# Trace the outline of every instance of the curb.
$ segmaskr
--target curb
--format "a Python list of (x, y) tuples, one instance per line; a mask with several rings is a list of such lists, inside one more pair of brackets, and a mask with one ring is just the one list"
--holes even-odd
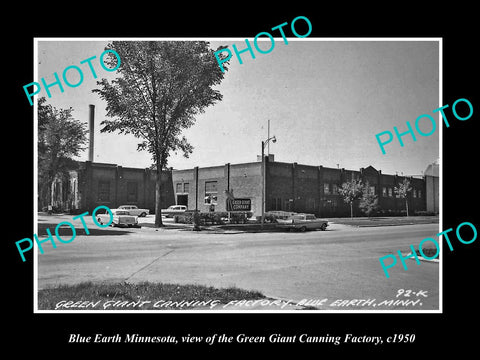
[(437, 224), (439, 223), (432, 222), (428, 222), (422, 223), (424, 222), (412, 223), (408, 223), (388, 224), (355, 224), (337, 223), (331, 222), (331, 224), (343, 225), (348, 226), (360, 228), (363, 227), (382, 227), (397, 226), (416, 225), (433, 224)]

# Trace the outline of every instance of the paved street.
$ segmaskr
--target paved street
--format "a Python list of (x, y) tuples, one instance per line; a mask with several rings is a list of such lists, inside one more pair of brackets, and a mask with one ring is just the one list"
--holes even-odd
[[(358, 228), (333, 223), (326, 232), (316, 231), (301, 233), (223, 233), (197, 232), (167, 228), (157, 230), (147, 223), (140, 229), (107, 228), (99, 230), (88, 217), (87, 224), (92, 233), (88, 236), (79, 230), (76, 240), (67, 244), (57, 242), (57, 249), (53, 249), (49, 243), (44, 244), (45, 255), (38, 255), (38, 289), (59, 284), (73, 284), (83, 281), (120, 281), (137, 282), (146, 281), (185, 284), (193, 283), (218, 287), (234, 286), (249, 290), (257, 290), (269, 297), (297, 302), (306, 299), (316, 300), (329, 299), (314, 306), (319, 309), (336, 310), (371, 310), (373, 306), (330, 306), (335, 300), (375, 299), (377, 309), (435, 310), (439, 308), (439, 263), (423, 262), (418, 266), (414, 260), (406, 260), (409, 268), (406, 272), (398, 259), (398, 265), (390, 270), (390, 278), (386, 279), (378, 258), (399, 250), (408, 254), (410, 244), (417, 245), (423, 238), (435, 236), (439, 229), (437, 224), (393, 226)], [(47, 224), (53, 233), (55, 225), (48, 224), (65, 220), (71, 220), (71, 216), (39, 217), (39, 224)], [(410, 300), (421, 302), (407, 306), (377, 306), (383, 300)], [(414, 292), (425, 291), (427, 296), (396, 297), (398, 289), (409, 289)], [(139, 220), (151, 224), (153, 216)], [(76, 219), (78, 230), (82, 227), (80, 221)]]

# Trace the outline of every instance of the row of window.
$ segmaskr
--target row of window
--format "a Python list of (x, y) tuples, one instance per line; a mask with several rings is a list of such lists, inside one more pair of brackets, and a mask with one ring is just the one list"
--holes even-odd
[(338, 189), (339, 188), (337, 184), (331, 184), (331, 187), (329, 183), (324, 183), (324, 194), (333, 195), (337, 195), (339, 194)]
[[(392, 197), (394, 196), (394, 192), (393, 187), (382, 187), (382, 196), (385, 197)], [(414, 198), (421, 198), (422, 196), (422, 191), (418, 189), (412, 189), (412, 194)], [(395, 194), (395, 198), (399, 198), (399, 194)], [(370, 187), (374, 189), (372, 190), (375, 194), (375, 187)]]
[[(217, 181), (205, 181), (205, 204), (217, 204), (217, 195), (218, 191), (217, 186)], [(272, 200), (271, 207), (273, 210), (290, 209), (290, 203), (289, 199), (274, 198)], [(339, 186), (335, 184), (324, 183), (324, 195), (339, 195)], [(180, 182), (176, 184), (176, 193), (189, 193), (190, 184), (186, 182), (184, 183)], [(393, 187), (382, 187), (382, 197), (394, 197)], [(421, 198), (422, 194), (421, 190), (413, 189), (412, 194), (414, 198)], [(369, 186), (369, 193), (376, 194), (376, 186)], [(312, 204), (313, 209), (316, 204)], [(394, 196), (398, 198), (400, 196), (396, 195)]]
[[(324, 183), (324, 194), (329, 195), (339, 195), (339, 185), (335, 184)], [(382, 196), (385, 197), (392, 197), (394, 196), (394, 192), (393, 187), (382, 187)], [(422, 194), (421, 190), (416, 189), (412, 189), (412, 194), (414, 198), (421, 198)], [(376, 194), (376, 186), (370, 186), (369, 189), (369, 193), (372, 194)], [(395, 195), (396, 198), (400, 197), (397, 195)]]
[[(339, 185), (335, 184), (324, 183), (324, 194), (329, 195), (339, 195)], [(205, 194), (212, 195), (218, 193), (217, 186), (217, 181), (205, 181)], [(189, 183), (180, 183), (182, 182), (176, 184), (176, 193), (189, 193)], [(393, 197), (394, 195), (393, 187), (382, 187), (382, 197)], [(422, 194), (421, 190), (413, 189), (412, 192), (414, 198), (421, 198)], [(369, 186), (369, 193), (376, 194), (376, 186)], [(277, 208), (277, 205), (273, 206)], [(398, 195), (395, 196), (398, 197)]]
[[(279, 197), (275, 197), (270, 199), (270, 205), (269, 210), (274, 211), (292, 211), (293, 205), (293, 199), (283, 199)], [(325, 198), (320, 201), (319, 205), (324, 208), (330, 208), (336, 210), (339, 205), (338, 199), (332, 198)], [(318, 209), (316, 207), (317, 203), (315, 198), (307, 198), (304, 205), (306, 209), (301, 211), (315, 211)], [(387, 196), (393, 197), (392, 192), (392, 188), (383, 187), (383, 194), (390, 194)], [(413, 189), (412, 192), (414, 197), (421, 197), (421, 191)], [(370, 187), (370, 191), (374, 191), (374, 187)], [(341, 204), (343, 202), (340, 200)]]
[[(292, 211), (293, 207), (293, 199), (283, 199), (279, 197), (277, 198), (271, 198), (269, 210), (276, 211)], [(314, 198), (307, 198), (304, 205), (305, 207), (305, 211), (309, 212), (310, 211), (317, 211), (317, 200)], [(335, 208), (339, 205), (336, 199), (324, 199), (319, 204), (325, 208)]]
[[(180, 182), (176, 184), (176, 193), (189, 193), (190, 184), (187, 182), (181, 183), (183, 182)], [(217, 181), (206, 181), (205, 184), (205, 192), (208, 193), (212, 193), (217, 192)]]

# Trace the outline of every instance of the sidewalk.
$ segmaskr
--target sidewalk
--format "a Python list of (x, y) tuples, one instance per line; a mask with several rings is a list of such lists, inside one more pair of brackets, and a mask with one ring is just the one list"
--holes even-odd
[[(439, 216), (403, 216), (401, 217), (382, 217), (332, 218), (327, 218), (329, 225), (327, 231), (332, 229), (332, 225), (336, 226), (369, 227), (396, 226), (423, 224), (439, 224)], [(263, 223), (263, 229), (261, 224), (253, 223), (240, 224), (204, 225), (200, 226), (202, 232), (233, 234), (238, 233), (278, 232), (285, 232), (286, 230), (278, 227), (273, 223)], [(164, 229), (179, 229), (187, 231), (193, 231), (193, 224), (188, 224), (174, 223), (172, 218), (163, 218)], [(147, 227), (153, 227), (154, 221), (154, 215), (151, 215), (147, 218), (140, 218), (139, 220), (141, 225)]]
[[(402, 216), (400, 217), (382, 217), (326, 218), (330, 224), (327, 230), (331, 229), (331, 225), (337, 225), (357, 227), (370, 227), (393, 226), (424, 224), (439, 224), (439, 216)], [(279, 228), (273, 223), (264, 223), (263, 225), (252, 222), (245, 224), (204, 225), (200, 226), (202, 232), (221, 233), (227, 233), (232, 234), (239, 233), (276, 232), (285, 232), (285, 229)], [(46, 225), (50, 225), (67, 220), (71, 220), (74, 215), (64, 214), (56, 214), (50, 215), (40, 212), (38, 213), (39, 229), (43, 229)], [(173, 218), (168, 218), (162, 217), (162, 222), (164, 226), (160, 229), (170, 230), (194, 231), (192, 224), (175, 223)], [(139, 218), (139, 225), (144, 228), (159, 229), (154, 227), (155, 219), (154, 214)], [(80, 220), (73, 221), (75, 227), (82, 227)]]
[(332, 218), (328, 219), (330, 223), (342, 224), (351, 226), (362, 227), (394, 226), (405, 225), (426, 224), (439, 223), (439, 216), (399, 216), (395, 217), (371, 217), (337, 218)]

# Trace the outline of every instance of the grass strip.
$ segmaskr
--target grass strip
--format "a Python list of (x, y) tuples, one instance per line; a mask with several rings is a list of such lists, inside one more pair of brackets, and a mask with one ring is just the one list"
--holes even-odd
[(355, 218), (329, 218), (328, 220), (333, 223), (353, 226), (364, 227), (370, 227), (391, 226), (404, 225), (427, 224), (437, 224), (439, 220), (438, 216), (410, 216), (408, 217), (373, 217), (369, 218), (363, 217)]
[[(259, 292), (240, 289), (235, 287), (223, 288), (217, 288), (198, 285), (183, 285), (145, 282), (137, 283), (103, 283), (84, 282), (74, 285), (59, 285), (55, 287), (44, 289), (38, 291), (38, 310), (45, 310), (167, 310), (189, 310), (201, 308), (209, 309), (213, 301), (218, 305), (225, 304), (233, 300), (251, 300), (266, 299), (264, 295)], [(67, 302), (71, 303), (66, 307)]]

